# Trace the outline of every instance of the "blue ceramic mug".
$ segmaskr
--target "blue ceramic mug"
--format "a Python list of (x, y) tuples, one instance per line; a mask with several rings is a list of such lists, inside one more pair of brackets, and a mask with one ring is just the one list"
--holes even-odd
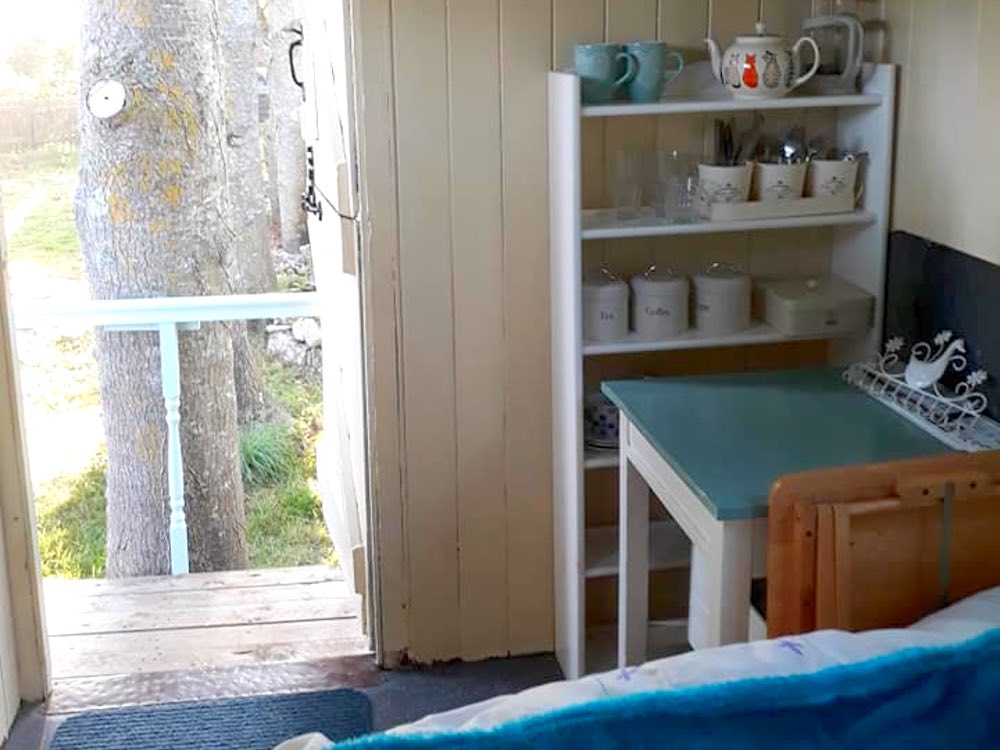
[[(661, 42), (632, 42), (624, 45), (625, 52), (634, 59), (637, 71), (627, 85), (627, 91), (630, 99), (635, 102), (657, 102), (661, 97), (664, 86), (674, 80), (683, 71), (684, 63), (682, 55), (675, 51), (669, 51), (666, 44)], [(672, 57), (676, 62), (676, 68), (668, 69), (667, 64)]]
[(637, 72), (636, 58), (624, 52), (620, 44), (576, 44), (574, 51), (574, 69), (581, 79), (582, 102), (586, 104), (600, 104), (614, 101), (618, 91), (631, 82)]

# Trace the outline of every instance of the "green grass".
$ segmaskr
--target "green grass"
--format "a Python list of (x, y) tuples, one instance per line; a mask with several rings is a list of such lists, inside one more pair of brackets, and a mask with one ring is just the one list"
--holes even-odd
[(286, 424), (279, 422), (265, 424), (253, 425), (245, 429), (241, 436), (240, 446), (241, 470), (246, 489), (273, 486), (288, 480), (296, 473), (299, 456), (294, 437)]
[(0, 191), (5, 209), (8, 211), (37, 188), (45, 188), (48, 193), (55, 188), (68, 193), (78, 168), (78, 150), (76, 146), (52, 145), (32, 151), (17, 153), (0, 153)]
[[(248, 545), (251, 568), (281, 567), (308, 564), (336, 564), (337, 560), (323, 520), (320, 500), (313, 488), (311, 478), (316, 476), (315, 449), (322, 420), (322, 384), (291, 367), (269, 362), (265, 370), (265, 380), (268, 392), (289, 416), (289, 420), (245, 429), (242, 442), (244, 458), (252, 445), (259, 465), (263, 454), (267, 454), (267, 467), (275, 469), (264, 484), (248, 483), (247, 514)], [(290, 446), (294, 460), (290, 468), (284, 463)]]
[(31, 151), (0, 153), (0, 179), (22, 179), (26, 177), (49, 175), (77, 170), (79, 163), (79, 153), (76, 145), (50, 144)]
[(282, 567), (322, 563), (335, 564), (337, 560), (323, 522), (319, 499), (303, 476), (296, 476), (279, 485), (258, 489), (250, 493), (247, 502), (247, 524), (248, 544), (251, 568)]
[(47, 268), (57, 275), (70, 278), (81, 278), (83, 271), (79, 242), (74, 220), (72, 199), (66, 194), (56, 192), (50, 194), (29, 214), (20, 228), (11, 239), (9, 253), (12, 260), (29, 259)]
[[(270, 393), (287, 413), (271, 423), (246, 427), (241, 436), (241, 463), (246, 493), (247, 547), (252, 569), (314, 564), (336, 564), (337, 560), (322, 517), (321, 502), (313, 488), (315, 472), (314, 450), (322, 415), (320, 384), (309, 380), (292, 368), (270, 364), (265, 373)], [(38, 489), (36, 496), (40, 548), (44, 575), (74, 578), (103, 576), (105, 568), (105, 486), (106, 456), (101, 452), (81, 475), (58, 478)]]
[(17, 342), (21, 371), (22, 391), (26, 402), (34, 408), (49, 414), (61, 414), (99, 406), (100, 399), (97, 363), (93, 353), (95, 335), (91, 329), (77, 336), (63, 335), (56, 331), (36, 330), (18, 332)]
[(103, 577), (105, 570), (105, 483), (106, 457), (102, 451), (82, 474), (72, 477), (60, 477), (46, 484), (36, 494), (36, 514), (43, 575), (73, 578)]

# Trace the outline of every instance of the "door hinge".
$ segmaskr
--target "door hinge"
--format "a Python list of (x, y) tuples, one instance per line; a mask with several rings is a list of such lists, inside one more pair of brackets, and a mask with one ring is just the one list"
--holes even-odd
[(323, 214), (323, 207), (317, 197), (315, 157), (314, 146), (306, 146), (306, 191), (303, 193), (301, 201), (302, 209), (308, 213), (316, 215), (318, 220), (322, 222)]

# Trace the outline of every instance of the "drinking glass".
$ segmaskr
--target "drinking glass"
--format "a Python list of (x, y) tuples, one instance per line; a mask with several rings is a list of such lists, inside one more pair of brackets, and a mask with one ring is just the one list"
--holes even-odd
[(635, 149), (622, 149), (615, 158), (611, 190), (615, 217), (620, 220), (632, 220), (640, 217), (643, 203), (644, 163), (644, 156), (641, 150)]
[(697, 213), (697, 159), (692, 156), (673, 150), (660, 151), (657, 162), (658, 166), (655, 201), (657, 214), (672, 223), (684, 223), (695, 220)]

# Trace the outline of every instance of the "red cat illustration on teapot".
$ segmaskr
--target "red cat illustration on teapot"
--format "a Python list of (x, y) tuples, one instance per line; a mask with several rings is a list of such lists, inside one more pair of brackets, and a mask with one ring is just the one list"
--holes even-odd
[(756, 65), (756, 54), (746, 54), (745, 59), (743, 75), (743, 82), (745, 86), (752, 89), (758, 87), (759, 77)]
[[(711, 69), (718, 80), (735, 98), (744, 99), (774, 98), (784, 96), (810, 79), (818, 71), (819, 47), (811, 37), (806, 36), (799, 39), (791, 46), (780, 36), (768, 34), (763, 23), (759, 23), (756, 28), (757, 34), (737, 36), (733, 42), (724, 52), (712, 38), (704, 40), (711, 55)], [(811, 67), (805, 73), (799, 74), (802, 63), (801, 49), (805, 47), (811, 48), (813, 58)]]

